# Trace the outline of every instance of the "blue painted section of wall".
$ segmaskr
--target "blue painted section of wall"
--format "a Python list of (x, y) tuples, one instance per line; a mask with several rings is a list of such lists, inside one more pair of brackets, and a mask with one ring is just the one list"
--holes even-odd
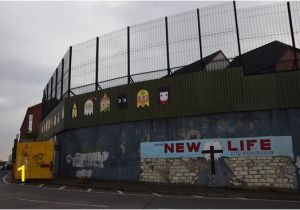
[[(220, 149), (224, 152), (220, 153), (222, 157), (236, 157), (259, 156), (290, 156), (293, 160), (292, 140), (291, 136), (265, 136), (263, 137), (253, 137), (231, 138), (223, 138), (203, 139), (185, 140), (175, 141), (153, 142), (147, 142), (141, 143), (141, 147), (140, 151), (141, 155), (141, 158), (172, 158), (195, 157), (204, 157), (202, 151), (208, 150), (209, 148), (205, 148), (206, 143), (218, 144), (222, 147), (218, 148), (213, 148), (216, 150)], [(247, 150), (247, 141), (255, 141), (251, 147), (249, 145), (249, 150)], [(228, 146), (228, 142), (230, 142), (232, 148), (237, 149), (237, 151), (229, 151)], [(263, 150), (260, 148), (262, 143), (264, 146), (270, 148), (269, 150)], [(241, 140), (243, 145), (241, 151), (240, 144)], [(268, 146), (266, 145), (266, 141), (268, 141)], [(260, 142), (264, 141), (264, 143)]]
[[(58, 136), (61, 144), (62, 153), (61, 160), (62, 168), (61, 175), (68, 177), (74, 177), (78, 168), (75, 168), (66, 162), (66, 156), (70, 153), (73, 157), (76, 152), (83, 153), (102, 151), (108, 151), (110, 155), (107, 161), (104, 162), (104, 168), (87, 168), (93, 170), (91, 179), (132, 181), (139, 181), (140, 146), (140, 142), (173, 141), (180, 139), (188, 140), (192, 139), (225, 138), (237, 138), (247, 136), (292, 136), (294, 157), (300, 156), (300, 109), (261, 111), (218, 114), (199, 116), (184, 118), (177, 118), (158, 120), (152, 120), (101, 126), (69, 130), (62, 133)], [(299, 170), (297, 168), (298, 188), (300, 184)], [(282, 144), (286, 143), (283, 140)]]

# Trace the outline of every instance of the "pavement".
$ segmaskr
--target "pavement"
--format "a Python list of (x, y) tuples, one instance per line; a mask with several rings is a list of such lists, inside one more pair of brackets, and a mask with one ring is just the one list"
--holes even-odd
[(43, 184), (49, 186), (64, 186), (81, 188), (86, 189), (92, 189), (118, 191), (132, 193), (154, 193), (167, 195), (190, 196), (210, 197), (219, 198), (237, 198), (258, 199), (281, 200), (300, 201), (300, 192), (294, 191), (282, 191), (267, 189), (249, 189), (213, 187), (203, 187), (191, 185), (169, 184), (137, 183), (126, 182), (104, 181), (99, 181), (85, 180), (66, 178), (56, 178), (52, 180), (37, 180), (29, 182), (28, 184), (39, 185)]

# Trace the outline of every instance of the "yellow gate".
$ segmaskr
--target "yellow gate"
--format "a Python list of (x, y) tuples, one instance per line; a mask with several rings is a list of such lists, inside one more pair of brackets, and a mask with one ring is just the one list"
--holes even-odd
[(25, 167), (25, 180), (32, 179), (53, 179), (53, 171), (54, 149), (54, 141), (41, 141), (39, 142), (21, 142), (17, 143), (16, 158), (15, 176), (15, 179), (21, 179), (21, 171), (18, 171), (18, 168), (24, 165)]

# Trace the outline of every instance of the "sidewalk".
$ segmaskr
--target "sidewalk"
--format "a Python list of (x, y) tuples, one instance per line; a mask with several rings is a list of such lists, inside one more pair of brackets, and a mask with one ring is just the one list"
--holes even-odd
[(36, 183), (41, 184), (52, 185), (67, 186), (83, 188), (87, 188), (103, 190), (119, 190), (124, 192), (133, 193), (156, 193), (164, 195), (196, 195), (206, 197), (233, 198), (263, 199), (286, 200), (295, 200), (300, 201), (300, 192), (280, 191), (265, 189), (251, 189), (226, 188), (204, 187), (188, 185), (153, 184), (143, 183), (116, 182), (108, 181), (94, 181), (88, 180), (70, 179), (56, 178), (51, 181), (33, 181), (30, 183)]

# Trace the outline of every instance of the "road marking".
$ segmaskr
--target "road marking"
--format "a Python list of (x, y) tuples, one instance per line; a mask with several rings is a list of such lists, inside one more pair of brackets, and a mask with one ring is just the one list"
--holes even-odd
[[(273, 199), (262, 199), (256, 198), (258, 199), (252, 198), (246, 198), (244, 199), (255, 201), (274, 202), (293, 203), (300, 203), (300, 201), (298, 200), (283, 200), (277, 199), (279, 200)], [(139, 196), (150, 197), (154, 195), (159, 196), (156, 193), (148, 194), (127, 193), (125, 193), (124, 196)], [(191, 196), (187, 196), (169, 195), (159, 195), (161, 197), (178, 198), (186, 198), (195, 199), (195, 197)], [(204, 197), (205, 199), (224, 200), (234, 200), (239, 199), (243, 200), (243, 199), (236, 197), (227, 198), (209, 197)], [(92, 191), (90, 193), (103, 194), (116, 195), (120, 193), (106, 192)], [(10, 174), (8, 173), (2, 179), (5, 184), (14, 185), (19, 185), (15, 183), (10, 183), (6, 181), (6, 177)], [(82, 190), (77, 191), (79, 190), (68, 189), (64, 189), (65, 191), (80, 192), (85, 192)], [(57, 188), (53, 188), (45, 187), (42, 189), (53, 190), (57, 190)], [(27, 187), (33, 187), (31, 188), (38, 187), (39, 186), (24, 185)]]
[(37, 187), (43, 187), (45, 185), (43, 184), (42, 184)]
[(125, 193), (119, 190), (117, 191), (119, 194), (123, 194)]
[(5, 184), (10, 184), (10, 183), (6, 181), (7, 174), (8, 175), (10, 174), (8, 173), (2, 178), (4, 179), (2, 179)]
[(91, 192), (92, 190), (90, 187), (87, 191), (87, 192)]
[(63, 186), (59, 188), (59, 190), (63, 190), (66, 186)]
[(24, 201), (39, 203), (55, 204), (67, 205), (82, 206), (98, 207), (103, 208), (108, 208), (108, 206), (102, 205), (85, 204), (77, 203), (67, 203), (63, 202), (47, 201), (39, 200), (23, 199), (19, 199), (17, 200)]
[(162, 197), (162, 195), (155, 193), (151, 193), (154, 195), (159, 196), (157, 197)]
[(205, 198), (202, 196), (196, 195), (192, 195), (192, 197), (197, 198)]

